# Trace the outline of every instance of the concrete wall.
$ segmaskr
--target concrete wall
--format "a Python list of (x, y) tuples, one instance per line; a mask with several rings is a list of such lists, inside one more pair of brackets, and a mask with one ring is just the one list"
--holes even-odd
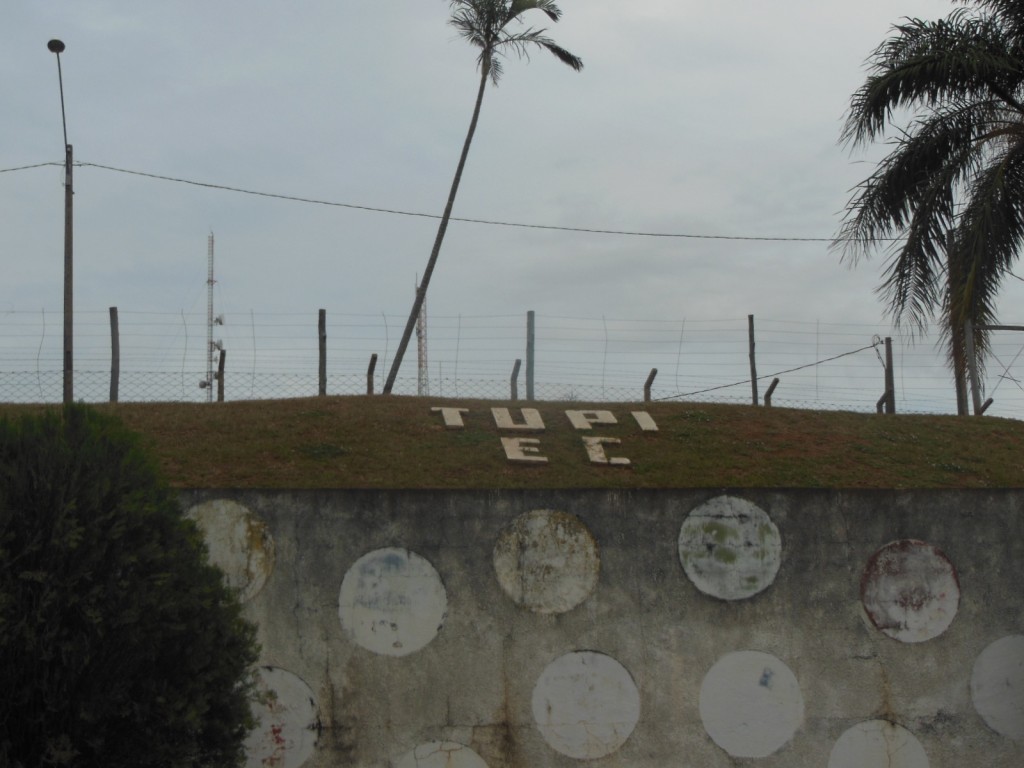
[(1024, 764), (1024, 492), (663, 491), (383, 492), (184, 492), (181, 501), (205, 528), (212, 555), (243, 595), (262, 642), (260, 725), (249, 740), (250, 765), (489, 768), (727, 766), (862, 768), (1016, 768)]

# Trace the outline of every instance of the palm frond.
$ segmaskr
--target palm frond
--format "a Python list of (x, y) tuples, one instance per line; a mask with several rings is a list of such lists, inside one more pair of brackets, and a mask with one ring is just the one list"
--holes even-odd
[(902, 235), (905, 239), (890, 246), (880, 291), (897, 326), (906, 321), (922, 331), (940, 302), (947, 232), (954, 227), (956, 219), (955, 201), (957, 192), (969, 184), (984, 159), (984, 145), (978, 142), (978, 134), (991, 124), (979, 117), (990, 111), (987, 105), (967, 104), (946, 108), (920, 120), (895, 142), (895, 148), (860, 186), (847, 207), (847, 215), (833, 245), (845, 259), (855, 263), (872, 252), (880, 240)]
[(1019, 38), (1024, 32), (1024, 6), (1017, 0), (955, 0), (955, 2), (966, 5), (972, 4), (987, 11), (1000, 25), (1004, 29), (1008, 31), (1010, 35)]
[(543, 48), (547, 50), (563, 63), (570, 67), (575, 71), (580, 71), (583, 67), (582, 59), (549, 40), (546, 40), (540, 43)]
[(891, 120), (893, 112), (902, 108), (933, 107), (951, 100), (1000, 100), (1020, 112), (1024, 110), (1016, 96), (1024, 79), (1019, 58), (1013, 55), (1012, 41), (992, 18), (970, 16), (962, 8), (945, 19), (934, 21), (911, 19), (895, 27), (896, 35), (881, 44), (869, 60), (869, 75), (864, 84), (852, 97), (850, 108), (840, 139), (843, 144), (860, 145), (878, 138)]
[(452, 13), (448, 23), (456, 29), (462, 37), (475, 46), (482, 48), (486, 47), (488, 42), (487, 38), (488, 30), (484, 23), (484, 18), (469, 4), (462, 0), (453, 0), (452, 6), (459, 5)]
[(509, 20), (516, 18), (527, 10), (535, 9), (543, 11), (554, 23), (560, 19), (562, 12), (553, 0), (512, 0), (509, 9)]
[(969, 317), (976, 323), (985, 323), (995, 316), (995, 298), (1003, 277), (1012, 267), (1019, 254), (1024, 237), (1024, 213), (1021, 209), (1021, 202), (1024, 198), (1024, 132), (1020, 130), (1005, 137), (1003, 149), (973, 180), (965, 192), (967, 201), (959, 218), (957, 230), (957, 247), (964, 264), (965, 272), (961, 295), (954, 303), (959, 320)]
[(970, 161), (977, 149), (977, 119), (981, 105), (956, 105), (922, 119), (892, 142), (894, 148), (881, 162), (873, 174), (860, 184), (847, 206), (847, 212), (839, 234), (833, 242), (833, 248), (840, 250), (844, 260), (856, 261), (871, 252), (880, 240), (901, 235), (920, 206), (925, 218), (936, 218), (944, 229), (952, 225), (953, 208), (952, 193), (959, 178), (970, 171), (973, 166)]
[(503, 30), (500, 38), (494, 47), (496, 55), (505, 55), (507, 51), (513, 52), (521, 58), (529, 58), (528, 54), (531, 47), (538, 47), (550, 52), (561, 61), (576, 71), (582, 70), (583, 65), (582, 60), (558, 45), (544, 34), (546, 30), (536, 30), (532, 28), (512, 33)]

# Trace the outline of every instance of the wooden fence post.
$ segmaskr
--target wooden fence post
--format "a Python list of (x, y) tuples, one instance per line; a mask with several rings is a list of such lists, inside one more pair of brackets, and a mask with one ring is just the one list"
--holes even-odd
[(326, 309), (320, 309), (318, 320), (319, 358), (318, 381), (318, 392), (319, 396), (326, 396)]
[(117, 307), (110, 307), (109, 309), (111, 336), (111, 371), (110, 376), (109, 399), (112, 404), (118, 402), (119, 374), (119, 338), (118, 315)]
[(515, 402), (518, 398), (518, 379), (521, 363), (521, 359), (516, 358), (510, 378), (511, 400)]
[(752, 404), (756, 407), (759, 403), (755, 354), (755, 345), (754, 314), (748, 315), (748, 330), (749, 352), (752, 398)]
[(772, 407), (772, 396), (777, 386), (780, 382), (780, 379), (776, 377), (772, 381), (769, 387), (764, 396), (764, 407)]
[(374, 388), (373, 377), (378, 357), (376, 353), (372, 353), (370, 361), (367, 371), (367, 395), (374, 395)]

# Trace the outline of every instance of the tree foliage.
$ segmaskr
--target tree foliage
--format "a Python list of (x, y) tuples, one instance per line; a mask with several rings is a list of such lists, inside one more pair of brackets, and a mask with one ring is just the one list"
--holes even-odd
[(461, 37), (480, 49), (477, 61), (480, 72), (480, 80), (473, 112), (444, 211), (441, 218), (431, 253), (383, 390), (385, 395), (391, 392), (421, 308), (445, 235), (477, 124), (487, 83), (497, 84), (503, 71), (502, 58), (512, 54), (522, 58), (535, 48), (547, 51), (577, 72), (584, 66), (581, 59), (558, 45), (545, 34), (547, 30), (524, 26), (522, 17), (527, 11), (535, 10), (543, 12), (554, 23), (561, 18), (561, 11), (554, 0), (449, 0), (452, 13), (449, 23), (456, 29)]
[[(959, 7), (940, 20), (904, 19), (868, 59), (868, 77), (852, 97), (841, 141), (858, 148), (885, 139), (892, 148), (874, 172), (856, 188), (835, 243), (846, 259), (856, 260), (874, 251), (882, 240), (891, 240), (880, 290), (896, 322), (908, 321), (921, 330), (940, 313), (952, 360), (963, 354), (957, 334), (968, 318), (978, 325), (995, 320), (995, 299), (1001, 283), (1018, 257), (1024, 233), (1024, 1), (1019, 0), (953, 0)], [(987, 335), (979, 333), (976, 340), (983, 349)]]
[(64, 411), (0, 421), (0, 684), (0, 765), (28, 768), (65, 766), (160, 767), (236, 766), (242, 760), (242, 742), (251, 726), (249, 669), (257, 657), (253, 628), (241, 618), (239, 602), (207, 559), (200, 532), (182, 513), (172, 491), (160, 480), (153, 463), (135, 439), (116, 419), (81, 406), (68, 406)]
[(478, 62), (482, 75), (496, 85), (503, 71), (501, 57), (513, 53), (519, 57), (528, 56), (530, 48), (539, 48), (547, 51), (576, 71), (582, 70), (582, 60), (558, 45), (545, 34), (546, 30), (529, 27), (513, 26), (513, 22), (521, 22), (523, 13), (530, 10), (541, 10), (553, 23), (561, 19), (561, 11), (553, 0), (459, 0), (451, 0), (452, 15), (449, 22), (459, 33), (461, 37), (480, 49)]

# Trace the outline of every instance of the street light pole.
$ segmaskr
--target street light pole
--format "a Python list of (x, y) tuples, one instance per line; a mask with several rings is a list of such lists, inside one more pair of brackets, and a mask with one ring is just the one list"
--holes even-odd
[(56, 54), (57, 58), (65, 149), (65, 220), (64, 243), (64, 298), (63, 399), (64, 404), (73, 403), (73, 185), (72, 181), (73, 149), (67, 138), (67, 134), (60, 55), (65, 49), (65, 45), (60, 39), (52, 39), (47, 44), (48, 50)]

